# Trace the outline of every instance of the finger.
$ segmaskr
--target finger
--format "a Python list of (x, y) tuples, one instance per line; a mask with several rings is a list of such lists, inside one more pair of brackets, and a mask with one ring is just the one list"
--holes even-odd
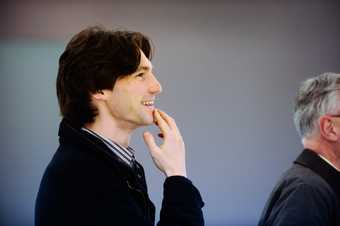
[(154, 113), (155, 120), (155, 124), (158, 126), (161, 131), (162, 134), (165, 135), (166, 135), (168, 131), (169, 133), (170, 128), (168, 124), (166, 122), (160, 115), (159, 111), (157, 110), (155, 110)]
[(143, 135), (144, 140), (150, 151), (151, 155), (154, 155), (158, 150), (159, 149), (152, 134), (149, 132), (144, 132)]
[(181, 137), (181, 135), (176, 123), (174, 119), (166, 113), (163, 111), (159, 110), (159, 112), (162, 118), (166, 121), (170, 128), (171, 129), (175, 132), (178, 137)]
[(168, 126), (172, 129), (176, 128), (176, 124), (173, 118), (163, 111), (159, 110), (158, 110), (161, 117), (168, 125)]

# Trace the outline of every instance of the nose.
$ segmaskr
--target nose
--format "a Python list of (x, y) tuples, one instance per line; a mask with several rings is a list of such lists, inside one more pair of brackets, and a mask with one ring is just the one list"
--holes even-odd
[(156, 95), (162, 92), (162, 87), (160, 83), (154, 75), (152, 73), (151, 85), (150, 83), (149, 92), (152, 93), (154, 95)]

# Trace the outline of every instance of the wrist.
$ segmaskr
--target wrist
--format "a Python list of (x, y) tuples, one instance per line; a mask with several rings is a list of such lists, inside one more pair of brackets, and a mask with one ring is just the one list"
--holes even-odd
[(183, 170), (179, 171), (166, 171), (165, 174), (166, 177), (177, 176), (182, 176), (186, 178), (187, 178), (187, 174), (186, 170)]

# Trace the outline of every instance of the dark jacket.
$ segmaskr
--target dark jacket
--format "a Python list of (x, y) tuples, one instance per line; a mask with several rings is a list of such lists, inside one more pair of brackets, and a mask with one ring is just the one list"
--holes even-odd
[[(138, 162), (134, 168), (129, 167), (123, 162), (100, 140), (90, 134), (75, 127), (64, 119), (59, 126), (60, 145), (48, 166), (43, 176), (37, 198), (35, 210), (35, 226), (62, 225), (102, 225), (133, 226), (149, 226), (154, 225), (155, 217), (155, 207), (149, 198), (143, 168)], [(199, 193), (190, 180), (180, 176), (173, 176), (166, 179), (164, 183), (164, 194), (160, 218), (159, 226), (181, 225), (186, 226), (199, 226), (204, 225), (202, 210), (203, 202)]]
[(292, 167), (285, 173), (272, 192), (260, 219), (258, 226), (340, 226), (340, 173), (318, 156), (315, 152), (306, 149), (297, 159)]

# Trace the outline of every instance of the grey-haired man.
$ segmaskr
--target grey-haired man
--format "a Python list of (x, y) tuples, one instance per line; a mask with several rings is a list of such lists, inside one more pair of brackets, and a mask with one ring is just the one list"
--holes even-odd
[(260, 219), (259, 226), (301, 226), (305, 225), (312, 226), (340, 226), (340, 74), (330, 73), (325, 73), (318, 76), (304, 81), (301, 86), (295, 102), (294, 117), (294, 121), (297, 129), (301, 137), (304, 150), (296, 160), (293, 165), (282, 177), (274, 189), (268, 201)]

